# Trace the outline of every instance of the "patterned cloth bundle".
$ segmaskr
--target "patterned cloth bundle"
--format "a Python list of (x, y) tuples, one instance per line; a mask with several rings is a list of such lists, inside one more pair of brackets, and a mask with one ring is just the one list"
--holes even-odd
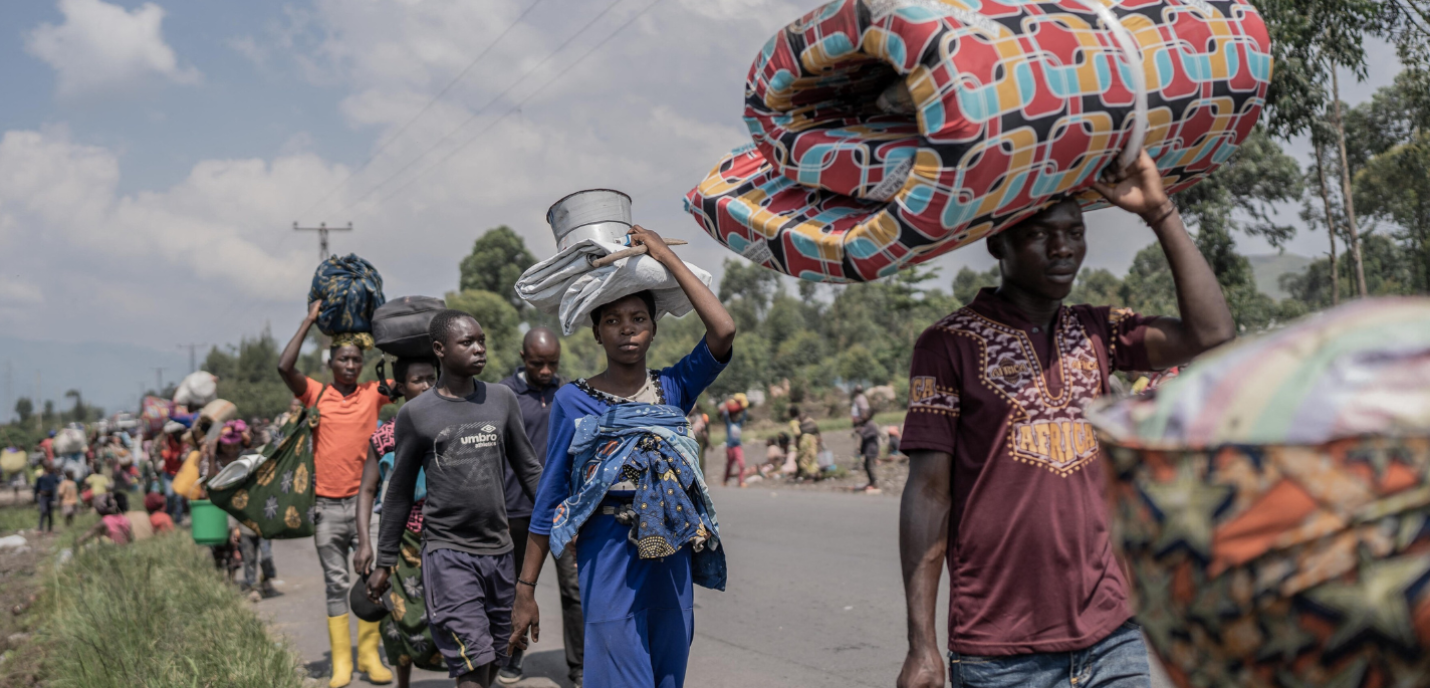
[[(712, 237), (756, 263), (804, 279), (837, 282), (873, 280), (1003, 230), (1065, 196), (1077, 196), (1087, 209), (1099, 203), (1090, 183), (1134, 140), (1136, 93), (1146, 92), (1145, 146), (1156, 161), (1170, 192), (1185, 189), (1225, 162), (1257, 123), (1272, 72), (1268, 34), (1256, 9), (1243, 0), (1100, 0), (1117, 20), (1111, 27), (1083, 0), (835, 0), (792, 23), (766, 43), (747, 78), (745, 119), (755, 143), (729, 153), (686, 198), (686, 208)], [(1116, 38), (1125, 28), (1141, 57), (1127, 55)], [(1143, 77), (1138, 90), (1132, 65), (1140, 63)]]
[(1098, 429), (1117, 478), (1112, 487), (1113, 538), (1130, 569), (1139, 621), (1175, 684), (1181, 687), (1236, 685), (1256, 688), (1430, 686), (1430, 370), (1430, 298), (1364, 299), (1215, 351), (1150, 393), (1088, 410), (1088, 418)]
[(376, 309), (385, 303), (380, 274), (369, 262), (354, 254), (343, 256), (332, 256), (318, 266), (313, 278), (308, 299), (309, 304), (321, 298), (324, 302), (316, 323), (322, 333), (329, 336), (362, 334), (366, 337), (345, 337), (342, 342), (355, 344), (364, 349), (371, 348), (371, 320)]

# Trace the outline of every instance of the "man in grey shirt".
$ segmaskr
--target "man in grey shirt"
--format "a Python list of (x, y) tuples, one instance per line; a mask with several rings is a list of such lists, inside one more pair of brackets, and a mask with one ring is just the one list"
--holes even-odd
[[(423, 512), (422, 586), (433, 637), (459, 687), (491, 687), (498, 668), (507, 656), (516, 579), (503, 487), (508, 465), (529, 497), (535, 497), (542, 467), (526, 435), (517, 399), (511, 389), (474, 380), (486, 364), (485, 336), (477, 320), (462, 311), (446, 310), (435, 316), (430, 327), (434, 350), (442, 370), (437, 386), (403, 406), (395, 422), (394, 466), (382, 508), (385, 513), (405, 514), (411, 510), (414, 484), (419, 468), (426, 472), (427, 497)], [(380, 526), (377, 567), (368, 583), (369, 596), (378, 599), (400, 554), (403, 521), (385, 518)]]

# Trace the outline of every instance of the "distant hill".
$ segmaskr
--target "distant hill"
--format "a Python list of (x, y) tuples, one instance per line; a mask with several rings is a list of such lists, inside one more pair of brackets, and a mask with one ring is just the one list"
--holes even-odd
[(1295, 274), (1305, 271), (1313, 261), (1309, 258), (1294, 254), (1285, 253), (1281, 254), (1268, 254), (1247, 256), (1253, 271), (1258, 290), (1278, 300), (1291, 296), (1279, 287), (1279, 278), (1285, 274)]
[[(107, 414), (123, 410), (134, 411), (138, 409), (141, 389), (152, 389), (155, 384), (155, 367), (163, 367), (162, 376), (165, 383), (176, 381), (189, 372), (187, 353), (173, 352), (126, 344), (91, 342), (42, 342), (0, 337), (0, 405), (0, 423), (12, 418), (15, 398), (34, 396), (37, 371), (40, 375), (43, 398), (53, 400), (57, 409), (68, 409), (73, 402), (63, 397), (65, 390), (79, 389), (86, 404), (102, 407)], [(3, 385), (7, 363), (11, 380), (8, 399)]]

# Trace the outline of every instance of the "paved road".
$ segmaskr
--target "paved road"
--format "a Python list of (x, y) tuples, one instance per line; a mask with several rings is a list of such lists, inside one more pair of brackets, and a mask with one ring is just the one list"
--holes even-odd
[[(905, 623), (897, 551), (897, 495), (862, 495), (752, 487), (746, 490), (720, 489), (715, 493), (730, 570), (728, 591), (722, 593), (696, 588), (696, 633), (687, 685), (711, 688), (846, 686), (892, 687), (904, 655)], [(285, 595), (259, 603), (260, 610), (293, 640), (316, 676), (327, 671), (327, 648), (321, 577), (310, 541), (275, 542), (275, 552)], [(549, 563), (537, 593), (548, 633), (527, 660), (528, 678), (521, 686), (567, 686), (559, 629), (559, 604)], [(452, 685), (440, 675), (418, 671), (413, 684), (425, 688)]]

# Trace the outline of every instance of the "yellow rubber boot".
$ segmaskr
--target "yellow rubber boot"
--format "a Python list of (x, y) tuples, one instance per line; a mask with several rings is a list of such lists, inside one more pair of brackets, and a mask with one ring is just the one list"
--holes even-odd
[(331, 653), (332, 676), (329, 683), (330, 688), (341, 688), (351, 683), (353, 670), (353, 662), (351, 636), (348, 613), (328, 618), (328, 630), (330, 639)]
[(379, 649), (380, 637), (380, 622), (369, 622), (359, 619), (358, 624), (357, 670), (366, 674), (368, 682), (374, 684), (385, 684), (391, 682), (393, 678), (393, 674), (382, 662)]

